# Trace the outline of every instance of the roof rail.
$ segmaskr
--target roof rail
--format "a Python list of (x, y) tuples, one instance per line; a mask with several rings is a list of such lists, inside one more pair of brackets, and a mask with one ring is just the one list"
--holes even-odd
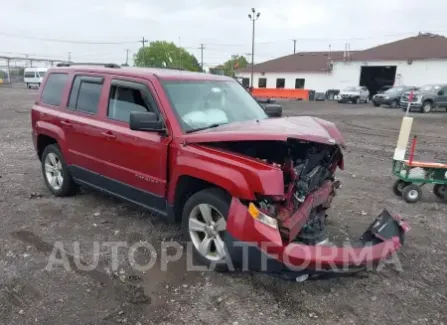
[(103, 66), (109, 68), (120, 68), (122, 67), (118, 65), (113, 63), (85, 63), (79, 62), (81, 63), (67, 62), (62, 62), (64, 63), (59, 63), (58, 62), (57, 67), (67, 67), (77, 65), (84, 65), (99, 66)]

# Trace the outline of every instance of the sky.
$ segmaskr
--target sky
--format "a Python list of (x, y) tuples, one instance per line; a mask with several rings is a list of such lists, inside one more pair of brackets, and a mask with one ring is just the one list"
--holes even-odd
[(425, 32), (447, 35), (447, 0), (427, 0), (423, 1), (409, 0), (258, 0), (247, 1), (233, 0), (149, 0), (78, 0), (74, 1), (60, 0), (0, 0), (0, 55), (23, 57), (27, 54), (36, 57), (66, 60), (70, 57), (74, 62), (110, 62), (122, 64), (126, 61), (126, 50), (129, 50), (129, 64), (134, 53), (138, 51), (143, 37), (149, 41), (162, 40), (172, 41), (186, 49), (201, 61), (200, 45), (204, 43), (203, 59), (205, 67), (215, 66), (225, 61), (233, 54), (246, 55), (251, 60), (252, 23), (248, 17), (253, 6), (260, 14), (255, 31), (255, 63), (294, 53), (294, 38), (296, 42), (296, 51), (326, 51), (331, 46), (332, 50), (343, 50), (346, 42), (352, 50), (362, 49)]

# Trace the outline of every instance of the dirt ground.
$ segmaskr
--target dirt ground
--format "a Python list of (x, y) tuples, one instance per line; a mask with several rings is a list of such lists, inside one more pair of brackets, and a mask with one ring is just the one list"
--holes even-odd
[[(84, 272), (75, 267), (70, 271), (61, 267), (45, 270), (55, 242), (62, 241), (69, 254), (73, 252), (72, 241), (79, 241), (87, 262), (90, 258), (93, 242), (119, 241), (133, 243), (146, 240), (158, 248), (161, 242), (181, 241), (181, 230), (146, 212), (107, 196), (88, 191), (74, 197), (61, 199), (52, 197), (44, 185), (39, 162), (34, 153), (31, 140), (30, 109), (37, 92), (16, 86), (0, 88), (0, 248), (0, 324), (88, 325), (95, 324), (265, 324), (331, 324), (447, 324), (447, 222), (446, 205), (433, 195), (431, 186), (424, 187), (424, 197), (420, 203), (409, 205), (392, 193), (391, 160), (401, 121), (402, 111), (363, 105), (311, 102), (293, 102), (284, 105), (287, 115), (315, 115), (335, 122), (347, 140), (345, 171), (337, 173), (344, 184), (330, 212), (331, 224), (337, 226), (346, 237), (358, 237), (384, 207), (397, 211), (408, 220), (412, 228), (399, 255), (403, 272), (398, 272), (393, 266), (358, 277), (296, 283), (261, 274), (222, 274), (211, 272), (186, 272), (185, 258), (171, 264), (165, 272), (157, 265), (145, 274), (135, 273), (129, 266), (125, 250), (119, 251), (121, 263), (116, 273), (110, 271), (110, 250), (101, 249), (99, 265), (94, 271)], [(447, 113), (441, 112), (423, 115), (416, 113), (413, 131), (421, 137), (417, 149), (419, 158), (447, 160)], [(69, 262), (73, 265), (73, 259), (68, 255)]]

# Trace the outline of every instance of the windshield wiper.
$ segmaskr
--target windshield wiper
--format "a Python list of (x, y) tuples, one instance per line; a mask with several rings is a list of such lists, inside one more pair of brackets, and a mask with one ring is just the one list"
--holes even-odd
[(186, 133), (190, 133), (199, 131), (211, 128), (214, 128), (228, 123), (222, 123), (220, 124), (216, 123), (205, 127), (195, 128), (196, 129), (187, 130)]

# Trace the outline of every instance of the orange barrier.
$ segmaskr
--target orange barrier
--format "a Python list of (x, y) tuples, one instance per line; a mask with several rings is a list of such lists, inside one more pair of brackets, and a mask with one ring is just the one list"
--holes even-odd
[(272, 88), (252, 88), (251, 94), (255, 97), (280, 98), (278, 99), (296, 99), (309, 100), (309, 90), (303, 89), (284, 89), (278, 88), (280, 89)]

